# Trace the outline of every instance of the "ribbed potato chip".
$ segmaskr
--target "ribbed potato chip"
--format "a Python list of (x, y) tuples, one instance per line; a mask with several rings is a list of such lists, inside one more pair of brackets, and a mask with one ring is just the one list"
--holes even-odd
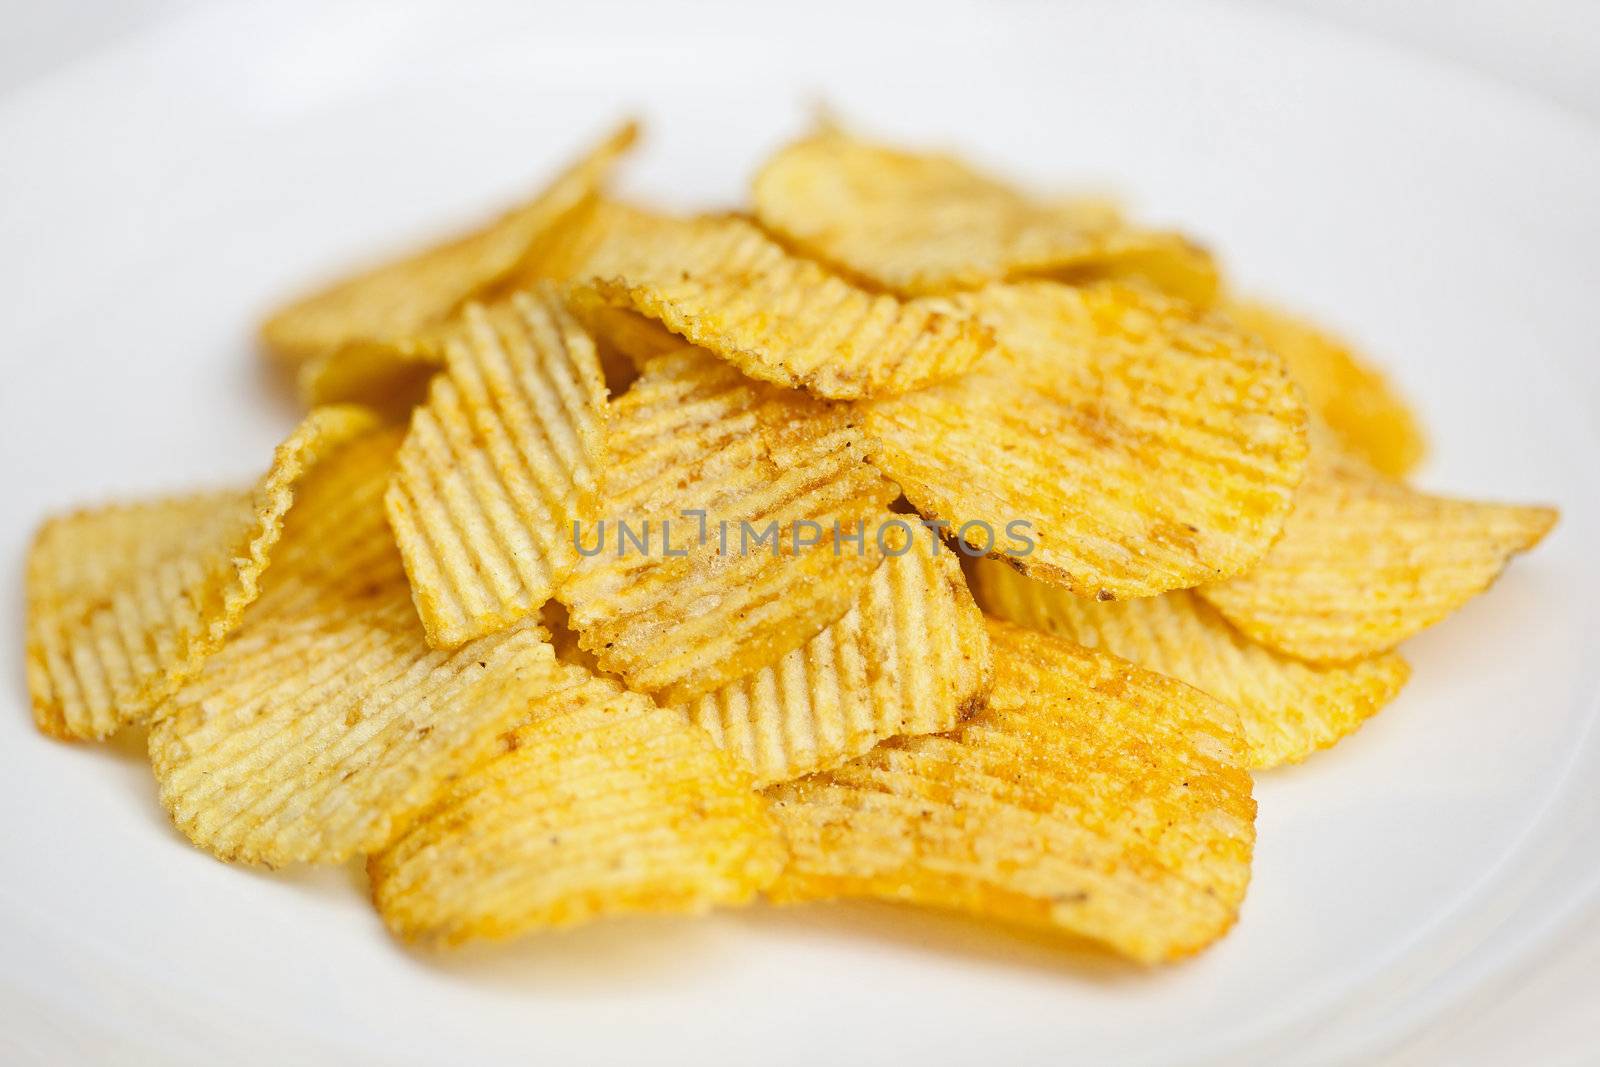
[(1532, 549), (1557, 521), (1554, 508), (1465, 501), (1423, 494), (1318, 441), (1309, 473), (1280, 539), (1255, 568), (1228, 581), (1202, 587), (1198, 592), (1247, 636), (1278, 650), (1312, 661), (1345, 660), (1387, 650), (1444, 618), (1490, 586), (1514, 554)]
[(924, 536), (897, 545), (907, 550), (884, 560), (850, 610), (837, 622), (777, 662), (683, 706), (691, 719), (751, 770), (762, 785), (837, 766), (890, 737), (947, 731), (982, 706), (993, 677), (984, 622), (967, 588), (954, 552)]
[(27, 674), (36, 723), (42, 732), (62, 739), (104, 738), (125, 724), (141, 722), (213, 653), (254, 598), (302, 479), (330, 454), (376, 426), (376, 416), (362, 409), (342, 407), (316, 410), (277, 448), (271, 468), (253, 490), (226, 491), (83, 511), (51, 520), (40, 529), (27, 561)]
[(262, 337), (272, 354), (293, 365), (355, 342), (405, 342), (437, 326), (478, 293), (517, 269), (539, 239), (573, 210), (598, 193), (616, 163), (636, 139), (637, 127), (631, 122), (619, 127), (556, 178), (538, 197), (471, 234), (378, 267), (306, 297), (278, 311), (263, 325)]
[(1299, 319), (1259, 303), (1235, 302), (1227, 308), (1229, 316), (1242, 327), (1258, 336), (1283, 359), (1290, 374), (1304, 392), (1309, 405), (1345, 449), (1383, 473), (1399, 478), (1410, 472), (1425, 455), (1425, 441), (1417, 418), (1379, 370), (1367, 364), (1341, 340)]
[(430, 644), (450, 649), (504, 627), (538, 610), (577, 563), (572, 523), (588, 518), (595, 505), (597, 473), (605, 445), (606, 387), (593, 342), (568, 312), (554, 285), (547, 283), (491, 308), (471, 304), (447, 349), (448, 372), (434, 380), (427, 403), (415, 410), (385, 503)]
[(260, 596), (203, 670), (155, 713), (148, 743), (162, 801), (179, 829), (199, 846), (225, 859), (276, 866), (299, 862), (335, 862), (382, 847), (452, 779), (492, 753), (496, 738), (525, 720), (530, 699), (548, 687), (558, 665), (542, 631), (532, 620), (448, 653), (429, 649), (414, 611), (401, 562), (386, 528), (382, 498), (400, 440), (396, 430), (363, 438), (318, 467), (303, 485)]
[(630, 912), (702, 912), (715, 905), (745, 904), (780, 872), (784, 855), (781, 839), (750, 779), (681, 716), (577, 667), (563, 665), (561, 682), (533, 703), (530, 723), (505, 736), (501, 754), (462, 779), (390, 847), (368, 860), (374, 901), (389, 928), (402, 937), (451, 944), (477, 939), (498, 939)]
[[(876, 530), (895, 489), (861, 459), (864, 448), (853, 409), (751, 380), (698, 348), (656, 358), (629, 391), (613, 403), (597, 521), (577, 538), (581, 558), (573, 575), (558, 591), (585, 648), (636, 689), (677, 704), (741, 678), (804, 644), (849, 609), (882, 556)], [(839, 536), (863, 535), (859, 546)]]
[(977, 552), (1004, 552), (1028, 574), (1100, 600), (1145, 596), (1231, 576), (1260, 559), (1281, 528), (1306, 462), (1305, 414), (1294, 387), (1273, 355), (1221, 320), (1148, 290), (1109, 283), (1076, 289), (1047, 281), (990, 287), (964, 298), (994, 329), (1003, 349), (972, 374), (915, 393), (874, 401), (865, 407), (866, 431), (881, 442), (878, 461), (924, 517), (942, 520)]
[(902, 392), (964, 372), (990, 352), (994, 343), (987, 330), (946, 302), (902, 299), (865, 290), (809, 261), (793, 256), (751, 224), (735, 217), (657, 220), (629, 249), (625, 260), (597, 273), (590, 287), (606, 302), (644, 314), (761, 380), (806, 389), (821, 397), (848, 399)]
[(1262, 769), (1298, 761), (1351, 733), (1396, 696), (1410, 675), (1409, 665), (1395, 653), (1384, 653), (1340, 664), (1314, 665), (1280, 654), (1243, 636), (1193, 592), (1187, 590), (1113, 603), (1092, 602), (1023, 576), (997, 560), (981, 559), (973, 562), (973, 590), (984, 612), (1111, 653), (1146, 668), (1191, 684), (1239, 711), (1250, 768)]
[(1205, 303), (1215, 295), (1218, 274), (1208, 255), (1177, 235), (1132, 228), (1101, 201), (1048, 201), (1033, 199), (948, 154), (911, 152), (857, 140), (834, 130), (790, 144), (767, 161), (753, 182), (754, 207), (762, 224), (795, 246), (842, 271), (906, 296), (931, 295), (1032, 276), (1065, 274), (1077, 279), (1141, 276), (1179, 296)]
[(1233, 710), (1187, 685), (1052, 636), (991, 621), (996, 680), (987, 708), (950, 734), (891, 740), (842, 768), (768, 789), (767, 795), (788, 841), (792, 860), (768, 896), (784, 902), (861, 896), (949, 908), (1008, 922), (1050, 928), (1098, 941), (1135, 960), (1152, 963), (1196, 952), (1221, 936), (1233, 924), (1249, 880), (1256, 811)]

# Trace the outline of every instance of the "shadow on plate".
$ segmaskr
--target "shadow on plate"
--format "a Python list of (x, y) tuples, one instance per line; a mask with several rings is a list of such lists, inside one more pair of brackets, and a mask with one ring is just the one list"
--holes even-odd
[(873, 901), (836, 901), (787, 906), (766, 906), (731, 915), (739, 921), (786, 938), (811, 941), (874, 942), (906, 952), (967, 963), (1023, 969), (1039, 973), (1106, 982), (1137, 979), (1148, 973), (1145, 968), (1116, 956), (1091, 941), (1070, 935), (974, 918), (952, 911)]
[[(572, 929), (544, 932), (503, 943), (477, 943), (449, 950), (393, 943), (398, 954), (447, 979), (529, 993), (547, 987), (564, 993), (617, 994), (620, 984), (647, 987), (686, 981), (695, 971), (718, 968), (736, 952), (749, 951), (749, 938), (800, 941), (823, 947), (854, 942), (874, 944), (926, 959), (1032, 971), (1066, 980), (1114, 983), (1139, 980), (1149, 972), (1080, 939), (988, 923), (952, 913), (872, 902), (845, 902), (783, 907), (758, 905), (745, 910), (717, 912), (710, 916), (623, 916)], [(374, 915), (375, 934), (386, 935)]]

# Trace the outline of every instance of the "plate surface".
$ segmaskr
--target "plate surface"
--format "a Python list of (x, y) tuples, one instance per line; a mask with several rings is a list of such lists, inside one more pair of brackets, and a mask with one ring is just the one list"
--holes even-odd
[(555, 14), (496, 7), (279, 5), (204, 11), (0, 102), (0, 321), (5, 322), (3, 596), (17, 606), (26, 539), (47, 509), (251, 477), (295, 414), (253, 357), (251, 331), (262, 310), (322, 274), (476, 216), (515, 196), (621, 113), (642, 113), (651, 133), (628, 190), (683, 205), (732, 203), (762, 152), (802, 128), (819, 99), (865, 128), (904, 140), (951, 143), (1035, 183), (1119, 189), (1146, 218), (1178, 223), (1216, 244), (1238, 284), (1336, 323), (1390, 368), (1423, 412), (1435, 447), (1422, 484), (1464, 494), (1559, 503), (1565, 518), (1548, 542), (1460, 615), (1408, 644), (1416, 678), (1392, 708), (1334, 751), (1258, 780), (1260, 843), (1255, 879), (1237, 931), (1201, 959), (1151, 974), (936, 916), (863, 905), (618, 923), (437, 959), (395, 946), (366, 905), (360, 869), (266, 874), (230, 869), (189, 848), (169, 829), (135, 740), (104, 747), (53, 745), (31, 732), (22, 681), (20, 609), (6, 616), (0, 757), (0, 1057), (12, 1063), (105, 1053), (179, 1060), (341, 1056), (359, 1061), (845, 1062), (1006, 1060), (1335, 1062), (1384, 1050), (1538, 951), (1595, 901), (1600, 883), (1600, 731), (1595, 730), (1600, 624), (1599, 337), (1594, 314), (1600, 235), (1600, 136), (1569, 118), (1440, 66), (1296, 22), (1229, 7), (1006, 4), (899, 9), (815, 1), (796, 8), (579, 5)]

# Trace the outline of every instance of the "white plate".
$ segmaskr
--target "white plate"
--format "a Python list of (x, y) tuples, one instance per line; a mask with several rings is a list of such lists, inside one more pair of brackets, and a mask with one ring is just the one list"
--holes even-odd
[(363, 901), (360, 869), (270, 875), (228, 868), (189, 848), (168, 828), (136, 746), (66, 747), (34, 736), (25, 713), (17, 611), (2, 638), (12, 683), (0, 725), (0, 1046), (12, 1060), (112, 1053), (192, 1060), (225, 1050), (250, 1060), (333, 1054), (361, 1060), (763, 1062), (1051, 1060), (1331, 1062), (1384, 1049), (1547, 945), (1594, 896), (1600, 878), (1596, 639), (1600, 632), (1596, 456), (1600, 138), (1572, 120), (1448, 70), (1304, 25), (1231, 8), (1002, 5), (894, 10), (814, 1), (773, 12), (584, 4), (538, 16), (518, 8), (263, 6), (202, 12), (15, 96), (0, 109), (5, 489), (0, 518), (12, 605), (27, 534), (48, 508), (250, 476), (294, 417), (252, 358), (251, 328), (261, 311), (312, 278), (512, 198), (626, 109), (651, 120), (649, 151), (629, 172), (633, 191), (695, 204), (732, 201), (761, 151), (799, 128), (821, 96), (858, 123), (905, 139), (951, 141), (1034, 181), (1117, 186), (1149, 217), (1180, 223), (1218, 244), (1238, 281), (1339, 323), (1391, 367), (1427, 417), (1435, 453), (1422, 481), (1445, 491), (1559, 503), (1565, 518), (1549, 541), (1457, 617), (1407, 645), (1416, 679), (1393, 707), (1333, 752), (1259, 780), (1260, 842), (1255, 879), (1237, 931), (1197, 961), (1148, 974), (929, 915), (858, 906), (609, 924), (439, 961), (391, 943)]

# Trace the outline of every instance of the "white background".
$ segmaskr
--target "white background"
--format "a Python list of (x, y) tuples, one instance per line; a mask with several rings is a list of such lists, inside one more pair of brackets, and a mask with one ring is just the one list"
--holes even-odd
[[(1328, 32), (1377, 36), (1400, 48), (1417, 50), (1546, 100), (1551, 105), (1600, 124), (1600, 3), (1556, 0), (1480, 0), (1464, 3), (1428, 2), (1386, 3), (1376, 0), (1276, 0), (1272, 5), (1325, 24)], [(1436, 1063), (1447, 1047), (1450, 1061), (1600, 1063), (1600, 920), (1592, 919), (1583, 930), (1523, 972), (1507, 975), (1456, 1013), (1440, 1032), (1422, 1037), (1398, 1054), (1395, 1062)], [(0, 3), (0, 95), (27, 91), (29, 84), (93, 55), (127, 37), (197, 6), (194, 0), (71, 0), (57, 3)]]

